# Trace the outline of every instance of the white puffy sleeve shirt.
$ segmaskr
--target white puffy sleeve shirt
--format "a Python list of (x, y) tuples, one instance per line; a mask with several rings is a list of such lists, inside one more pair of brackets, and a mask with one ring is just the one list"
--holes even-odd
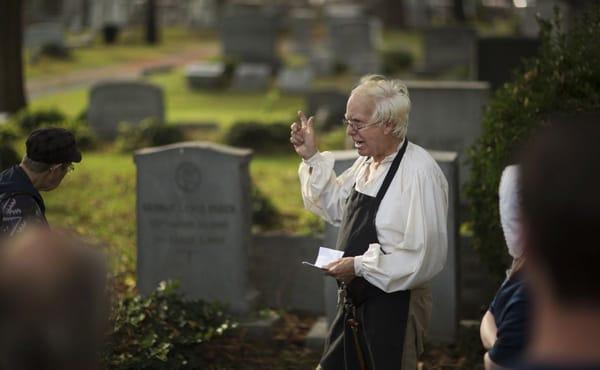
[[(379, 243), (370, 244), (366, 252), (354, 260), (355, 274), (364, 278), (375, 286), (387, 292), (406, 290), (417, 287), (431, 280), (443, 268), (447, 253), (447, 226), (448, 184), (441, 170), (429, 153), (422, 148), (409, 142), (400, 166), (383, 199), (376, 215), (375, 224)], [(357, 191), (372, 197), (376, 196), (397, 152), (385, 158), (372, 175), (368, 176), (368, 170), (371, 159), (366, 157), (359, 157), (351, 167), (337, 178), (333, 169), (334, 159), (330, 152), (318, 153), (300, 164), (299, 171), (303, 201), (306, 208), (336, 226), (340, 226), (345, 209), (344, 205), (354, 186)]]

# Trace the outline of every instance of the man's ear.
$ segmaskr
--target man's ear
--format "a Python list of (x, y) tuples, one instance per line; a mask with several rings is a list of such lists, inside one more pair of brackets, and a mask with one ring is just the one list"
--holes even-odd
[(394, 128), (392, 123), (388, 121), (389, 122), (384, 123), (383, 128), (384, 134), (387, 135), (391, 134), (392, 133)]

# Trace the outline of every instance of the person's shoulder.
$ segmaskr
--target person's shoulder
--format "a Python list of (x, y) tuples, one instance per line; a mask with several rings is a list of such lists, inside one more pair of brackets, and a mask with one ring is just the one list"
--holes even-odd
[(15, 214), (26, 216), (27, 215), (37, 215), (39, 212), (39, 206), (37, 201), (34, 196), (28, 193), (19, 193), (7, 194), (0, 199), (0, 206), (3, 213), (8, 215)]
[(437, 162), (429, 152), (420, 146), (409, 141), (403, 161), (407, 170), (414, 175), (431, 176), (444, 176)]

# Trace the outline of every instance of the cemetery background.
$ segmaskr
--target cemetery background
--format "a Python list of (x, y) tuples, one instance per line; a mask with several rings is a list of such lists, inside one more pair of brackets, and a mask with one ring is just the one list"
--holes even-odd
[[(213, 28), (194, 29), (168, 26), (162, 28), (162, 42), (157, 46), (144, 46), (140, 23), (132, 22), (125, 28), (116, 45), (102, 45), (99, 34), (86, 45), (72, 50), (71, 59), (61, 60), (42, 55), (34, 64), (26, 63), (27, 82), (30, 95), (29, 112), (14, 116), (0, 131), (3, 150), (9, 141), (16, 150), (23, 148), (23, 134), (37, 124), (65, 124), (77, 130), (80, 140), (87, 145), (83, 162), (56, 192), (46, 194), (50, 222), (87, 238), (110, 251), (115, 277), (115, 286), (126, 298), (135, 293), (136, 233), (136, 181), (132, 150), (156, 144), (168, 144), (171, 139), (212, 141), (257, 149), (249, 165), (253, 186), (254, 240), (268, 245), (269, 232), (283, 243), (291, 243), (306, 236), (318, 236), (323, 230), (323, 223), (304, 211), (300, 200), (296, 170), (299, 159), (287, 145), (288, 125), (294, 119), (296, 110), (311, 107), (310, 99), (304, 99), (304, 93), (286, 93), (276, 82), (266, 89), (247, 92), (222, 87), (216, 90), (192, 89), (186, 76), (189, 63), (225, 61), (219, 55), (219, 37)], [(310, 368), (320, 352), (304, 345), (304, 339), (316, 316), (286, 312), (280, 301), (276, 309), (284, 318), (273, 334), (278, 345), (250, 343), (238, 334), (217, 338), (210, 334), (188, 341), (186, 334), (176, 338), (161, 331), (181, 319), (177, 314), (167, 320), (159, 315), (160, 301), (178, 305), (179, 300), (167, 285), (151, 297), (146, 306), (133, 298), (121, 301), (120, 312), (132, 325), (113, 336), (114, 343), (132, 356), (112, 365), (116, 367), (152, 359), (166, 368), (186, 368), (175, 355), (190, 355), (179, 349), (193, 347), (203, 341), (206, 355), (202, 360), (217, 363), (219, 354), (236, 348), (248, 362), (248, 368), (274, 366), (268, 359), (274, 359), (280, 368)], [(124, 129), (113, 142), (96, 137), (84, 122), (88, 109), (88, 97), (92, 86), (108, 77), (134, 77), (163, 88), (165, 125), (148, 121), (139, 128)], [(470, 82), (451, 82), (475, 77), (467, 62), (461, 61), (442, 71), (428, 71), (425, 62), (427, 50), (425, 33), (415, 27), (402, 30), (385, 29), (379, 49), (383, 58), (383, 71), (406, 80), (447, 81), (433, 85), (452, 96), (465, 87), (487, 90)], [(425, 368), (437, 368), (448, 364), (460, 368), (476, 368), (481, 358), (476, 327), (462, 326), (457, 342), (451, 346), (429, 346), (425, 359)], [(494, 292), (494, 281), (481, 273), (461, 277), (462, 299), (485, 303)], [(345, 95), (356, 81), (356, 75), (346, 67), (336, 66), (336, 72), (314, 78), (310, 89), (335, 89)], [(471, 226), (463, 212), (461, 221), (461, 261), (464, 269), (483, 271), (481, 262), (468, 243)], [(503, 16), (494, 22), (475, 22), (479, 35), (506, 35), (514, 33), (515, 18)], [(295, 67), (305, 65), (307, 57), (289, 52), (294, 47), (289, 34), (279, 45), (283, 65)], [(213, 324), (227, 333), (240, 333), (218, 306), (201, 312), (212, 312), (211, 317), (195, 317), (191, 323), (216, 318)], [(322, 133), (321, 149), (345, 149), (344, 131), (336, 129)], [(408, 82), (414, 97), (431, 93), (428, 85), (421, 82)], [(431, 141), (429, 145), (445, 145), (456, 151), (463, 143), (451, 137), (446, 143)], [(478, 319), (477, 307), (463, 308), (461, 318)], [(224, 368), (235, 367), (236, 355), (222, 360)], [(324, 26), (316, 25), (314, 35), (320, 40), (327, 32)], [(137, 342), (139, 328), (149, 328), (145, 342)], [(439, 9), (439, 13), (431, 22), (448, 23), (447, 16)], [(149, 318), (145, 323), (134, 324), (142, 313)], [(188, 325), (181, 332), (193, 334), (195, 325)], [(496, 179), (491, 176), (488, 189), (494, 189)], [(504, 250), (496, 246), (494, 257)], [(488, 118), (488, 124), (495, 128), (493, 119)], [(488, 194), (484, 208), (490, 205)], [(465, 286), (478, 286), (469, 291)], [(489, 218), (498, 217), (492, 212)]]

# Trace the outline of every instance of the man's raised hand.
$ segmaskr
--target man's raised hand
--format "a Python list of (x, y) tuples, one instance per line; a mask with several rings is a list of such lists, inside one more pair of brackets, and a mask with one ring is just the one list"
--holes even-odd
[(291, 142), (296, 152), (304, 159), (308, 159), (317, 153), (316, 141), (314, 129), (314, 117), (307, 118), (305, 114), (301, 111), (298, 111), (299, 122), (292, 123), (291, 128), (290, 142)]

